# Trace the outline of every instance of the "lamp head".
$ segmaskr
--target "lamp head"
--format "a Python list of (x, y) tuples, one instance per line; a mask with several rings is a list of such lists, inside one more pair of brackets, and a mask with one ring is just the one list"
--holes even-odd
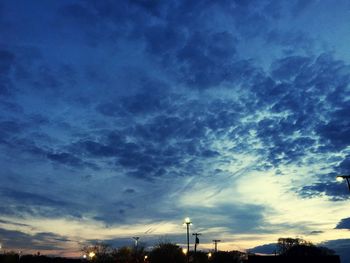
[(336, 179), (338, 182), (342, 182), (344, 179), (344, 177), (342, 176), (337, 176)]

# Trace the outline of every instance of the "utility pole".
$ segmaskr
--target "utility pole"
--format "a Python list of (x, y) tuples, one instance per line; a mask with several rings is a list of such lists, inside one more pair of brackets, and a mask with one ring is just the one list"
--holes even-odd
[(197, 244), (199, 244), (199, 240), (198, 236), (202, 234), (200, 233), (192, 233), (194, 234), (191, 234), (195, 236), (195, 240), (194, 253), (194, 262), (196, 262), (196, 256), (197, 248)]
[(197, 244), (199, 244), (199, 240), (198, 236), (202, 234), (200, 233), (193, 233), (192, 235), (196, 236), (195, 237), (195, 243), (194, 252), (196, 253), (197, 248)]
[(217, 250), (217, 243), (222, 241), (220, 240), (216, 240), (218, 239), (214, 240), (213, 241), (215, 246), (215, 250), (214, 250), (216, 254)]

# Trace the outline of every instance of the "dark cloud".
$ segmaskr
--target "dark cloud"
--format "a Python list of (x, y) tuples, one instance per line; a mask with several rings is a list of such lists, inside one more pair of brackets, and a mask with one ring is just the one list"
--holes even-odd
[(23, 106), (22, 108), (19, 104), (9, 101), (1, 101), (0, 106), (1, 107), (2, 107), (5, 112), (19, 113), (23, 113)]
[(59, 163), (65, 164), (76, 167), (80, 167), (83, 165), (83, 161), (80, 159), (68, 153), (62, 152), (64, 153), (49, 153), (47, 156), (48, 159)]
[(2, 220), (0, 218), (0, 223), (8, 225), (21, 226), (29, 226), (29, 225), (21, 223), (13, 222), (14, 221)]
[(173, 52), (177, 50), (179, 46), (183, 46), (186, 41), (185, 32), (169, 25), (168, 27), (157, 25), (159, 26), (151, 26), (144, 32), (144, 36), (147, 42), (147, 51), (153, 54), (160, 55), (159, 58), (164, 64), (168, 62), (171, 57), (173, 56)]
[[(338, 61), (334, 60), (331, 56), (324, 54), (314, 60), (308, 57), (288, 57), (278, 61), (273, 64), (272, 73), (273, 79), (267, 79), (263, 82), (263, 86), (259, 85), (255, 85), (254, 90), (262, 101), (266, 98), (269, 103), (273, 105), (272, 110), (278, 113), (287, 113), (282, 117), (271, 119), (266, 118), (259, 122), (258, 132), (261, 139), (271, 149), (269, 158), (275, 165), (281, 161), (275, 158), (283, 155), (286, 160), (293, 161), (297, 160), (309, 151), (315, 152), (317, 139), (311, 137), (312, 132), (316, 131), (323, 145), (318, 149), (322, 151), (331, 151), (344, 149), (349, 143), (347, 139), (347, 117), (344, 113), (347, 109), (346, 105), (337, 93), (346, 91), (331, 88), (349, 82), (343, 72), (348, 68)], [(335, 80), (327, 77), (329, 71), (338, 76)], [(328, 100), (321, 102), (319, 99), (320, 93), (324, 94)], [(337, 110), (336, 107), (330, 112), (325, 111), (332, 105), (342, 108)], [(304, 137), (296, 138), (291, 136), (296, 133), (301, 133)], [(326, 115), (328, 120), (326, 123), (317, 118), (324, 118)], [(281, 80), (281, 84), (276, 83)], [(330, 87), (327, 89), (321, 87)], [(327, 70), (327, 74), (323, 73)]]
[[(80, 158), (71, 153), (64, 151), (54, 151), (48, 146), (43, 144), (43, 142), (50, 143), (54, 141), (51, 136), (50, 136), (45, 133), (36, 133), (31, 132), (26, 134), (27, 130), (33, 125), (39, 126), (40, 125), (45, 125), (49, 123), (47, 119), (36, 115), (31, 117), (32, 118), (30, 123), (24, 123), (12, 121), (5, 121), (0, 129), (0, 133), (3, 137), (0, 141), (3, 145), (7, 146), (11, 154), (29, 154), (34, 158), (38, 160), (42, 160), (46, 159), (51, 161), (53, 163), (60, 164), (76, 168), (82, 168), (84, 167), (96, 170), (98, 167), (96, 164)], [(85, 144), (81, 143), (81, 148), (85, 148), (91, 152), (100, 150), (93, 143), (88, 141)]]
[(131, 188), (128, 188), (124, 190), (124, 193), (131, 194), (132, 194), (136, 192), (136, 190)]
[[(132, 96), (124, 97), (117, 101), (100, 104), (95, 109), (100, 113), (106, 116), (113, 117), (127, 116), (131, 118), (138, 114), (150, 114), (162, 111), (168, 111), (172, 106), (170, 102), (173, 96), (164, 92), (165, 91), (158, 88), (160, 87), (155, 88), (150, 85), (145, 86), (146, 91), (136, 94)], [(159, 85), (163, 85), (160, 82)]]
[(291, 57), (284, 58), (275, 62), (272, 67), (272, 76), (277, 80), (285, 81), (285, 80), (289, 81), (295, 78), (301, 72), (303, 72), (304, 68), (308, 66), (310, 62), (311, 62), (309, 57), (293, 56)]
[[(345, 104), (341, 104), (342, 109), (327, 113), (328, 118), (335, 120), (323, 125), (318, 124), (317, 116), (324, 116), (326, 108), (334, 103), (332, 92), (339, 93), (339, 90), (324, 90), (325, 95), (329, 99), (321, 104), (319, 100), (318, 77), (326, 70), (345, 66), (326, 55), (322, 55), (315, 59), (311, 57), (292, 56), (278, 60), (273, 64), (270, 77), (248, 61), (239, 61), (245, 65), (242, 73), (233, 73), (231, 81), (240, 83), (245, 82), (247, 92), (255, 95), (256, 100), (254, 104), (233, 103), (228, 100), (218, 100), (204, 104), (199, 101), (193, 101), (178, 95), (168, 93), (167, 89), (159, 89), (165, 83), (149, 79), (143, 85), (145, 91), (121, 98), (115, 102), (99, 104), (96, 109), (105, 116), (130, 119), (134, 122), (122, 123), (125, 128), (118, 133), (128, 133), (128, 137), (111, 142), (106, 137), (80, 140), (70, 148), (72, 152), (63, 149), (59, 153), (48, 152), (47, 157), (51, 160), (64, 164), (78, 167), (88, 163), (83, 158), (98, 158), (105, 157), (114, 158), (117, 164), (129, 170), (129, 174), (139, 177), (152, 177), (166, 174), (168, 168), (178, 165), (186, 154), (193, 157), (210, 158), (220, 157), (219, 153), (203, 145), (208, 143), (206, 136), (207, 131), (223, 132), (237, 125), (244, 114), (254, 114), (261, 108), (271, 107), (272, 111), (278, 113), (286, 113), (279, 117), (266, 117), (259, 121), (255, 127), (240, 127), (231, 131), (230, 138), (249, 137), (246, 132), (250, 129), (256, 129), (259, 138), (265, 146), (266, 160), (271, 164), (276, 166), (293, 162), (302, 162), (305, 155), (309, 152), (317, 152), (317, 138), (310, 135), (317, 131), (323, 144), (322, 150), (333, 151), (334, 147), (344, 147), (348, 144), (345, 138), (347, 133), (346, 128), (342, 129), (338, 127), (330, 128), (333, 123), (346, 127), (346, 120), (338, 121), (346, 110)], [(216, 49), (209, 44), (203, 48), (211, 48), (209, 57), (213, 59), (222, 57), (236, 59), (225, 53), (221, 54), (220, 46)], [(136, 115), (149, 116), (142, 124), (134, 119)], [(177, 148), (172, 145), (166, 146), (172, 140), (177, 140)], [(332, 86), (335, 81), (322, 76)], [(342, 71), (334, 70), (334, 75)], [(339, 73), (341, 79), (348, 80)], [(324, 65), (324, 61), (328, 63), (328, 68)], [(333, 135), (332, 129), (338, 134)], [(203, 39), (197, 41), (205, 43)], [(238, 145), (235, 150), (240, 150)], [(287, 70), (293, 67), (293, 71)], [(309, 88), (308, 93), (304, 90)], [(160, 151), (159, 147), (165, 148)]]
[(333, 250), (340, 256), (341, 260), (341, 262), (347, 263), (350, 262), (350, 255), (348, 252), (350, 248), (350, 239), (339, 239), (335, 240), (329, 240), (322, 243), (320, 244)]
[(4, 198), (12, 200), (15, 200), (22, 204), (32, 205), (36, 205), (57, 206), (63, 206), (67, 205), (67, 203), (62, 201), (52, 199), (43, 195), (35, 194), (33, 193), (20, 191), (12, 189), (2, 188), (1, 190), (1, 194)]
[[(262, 232), (266, 232), (261, 227), (264, 223), (264, 216), (263, 216), (265, 209), (264, 207), (258, 205), (246, 204), (238, 204), (234, 205), (220, 205), (215, 207), (210, 210), (209, 214), (214, 216), (220, 214), (225, 214), (225, 220), (221, 224), (221, 226), (231, 230), (235, 233), (241, 233)], [(218, 222), (214, 221), (207, 220), (206, 222), (203, 222), (198, 226), (205, 229), (216, 226)], [(199, 214), (204, 213), (203, 208), (192, 208)], [(201, 222), (201, 218), (193, 217), (193, 221)]]
[(316, 235), (324, 233), (324, 231), (311, 231), (310, 234), (312, 235)]
[(176, 55), (177, 61), (180, 67), (180, 74), (179, 78), (187, 84), (199, 88), (212, 87), (220, 84), (223, 82), (231, 80), (231, 65), (236, 56), (235, 39), (230, 32), (220, 32), (211, 34), (205, 33), (195, 32), (187, 41), (183, 48), (178, 51)]
[(347, 114), (345, 114), (350, 108), (349, 106), (344, 106), (340, 104), (341, 109), (332, 112), (330, 120), (326, 123), (318, 127), (319, 134), (321, 135), (324, 140), (324, 142), (329, 144), (334, 150), (341, 150), (350, 145), (349, 134), (350, 136), (350, 120)]
[(70, 241), (70, 239), (66, 237), (57, 235), (56, 234), (43, 232), (32, 235), (33, 234), (26, 233), (19, 231), (0, 229), (0, 234), (2, 238), (3, 246), (4, 249), (8, 249), (17, 248), (23, 249), (46, 250), (64, 250), (64, 243)]
[(334, 201), (339, 201), (350, 198), (349, 197), (349, 191), (345, 185), (335, 182), (335, 178), (334, 176), (334, 181), (324, 181), (311, 185), (302, 187), (300, 191), (300, 194), (302, 197), (309, 198), (320, 196), (324, 194), (324, 195), (328, 196)]
[(75, 150), (81, 154), (85, 154), (89, 156), (96, 157), (107, 157), (116, 156), (117, 154), (118, 146), (113, 147), (111, 144), (111, 146), (102, 144), (101, 143), (88, 140), (84, 141), (82, 141), (77, 143), (72, 147), (77, 149)]
[(308, 53), (311, 53), (315, 45), (316, 40), (307, 35), (301, 31), (283, 31), (272, 29), (265, 36), (265, 40), (267, 44), (272, 44), (281, 46), (284, 48), (283, 53), (287, 55), (295, 54), (295, 50), (303, 50)]
[(13, 85), (10, 74), (11, 74), (11, 69), (12, 69), (15, 62), (15, 55), (11, 52), (7, 50), (0, 50), (0, 96), (9, 96), (13, 89)]
[(3, 202), (0, 206), (0, 211), (2, 215), (6, 215), (15, 216), (19, 218), (25, 218), (30, 216), (38, 217), (37, 216), (49, 218), (65, 217), (70, 218), (81, 218), (83, 214), (88, 208), (78, 204), (80, 202), (77, 200), (73, 201), (67, 201), (66, 197), (59, 196), (52, 194), (48, 194), (43, 191), (39, 193), (33, 193), (29, 191), (29, 189), (18, 190), (10, 188), (1, 187), (1, 197)]
[(338, 229), (350, 229), (350, 218), (345, 218), (343, 219), (339, 222), (335, 228)]
[(292, 1), (292, 4), (291, 13), (296, 16), (299, 15), (311, 5), (315, 3), (315, 1), (314, 0), (310, 1), (296, 0), (297, 1)]
[(169, 107), (169, 99), (165, 98), (161, 91), (157, 90), (153, 90), (149, 88), (147, 88), (147, 92), (134, 95), (135, 96), (124, 98), (121, 102), (122, 106), (125, 111), (132, 114), (146, 114), (150, 112), (153, 112), (161, 110), (165, 108)]
[[(108, 208), (106, 207), (101, 207), (97, 209), (98, 215), (94, 217), (93, 218), (93, 219), (104, 223), (108, 225), (112, 225), (116, 223), (121, 223), (123, 224), (127, 222), (131, 214), (134, 214), (136, 209), (137, 209), (135, 205), (130, 202), (121, 200), (122, 201), (111, 202), (108, 204)], [(129, 223), (135, 222), (134, 218), (130, 219)]]
[(339, 165), (337, 169), (339, 172), (339, 174), (349, 174), (350, 172), (350, 157), (349, 155), (347, 156), (343, 160)]
[(1, 130), (0, 131), (2, 135), (1, 137), (5, 138), (15, 134), (17, 134), (21, 132), (21, 127), (20, 123), (19, 123), (15, 121), (4, 121), (0, 123)]
[(271, 244), (266, 244), (262, 245), (252, 248), (249, 249), (249, 252), (253, 253), (270, 254), (275, 254), (277, 251), (277, 243), (269, 243)]
[(13, 64), (14, 64), (15, 56), (12, 52), (5, 50), (0, 50), (0, 70), (1, 74), (8, 74), (10, 71)]

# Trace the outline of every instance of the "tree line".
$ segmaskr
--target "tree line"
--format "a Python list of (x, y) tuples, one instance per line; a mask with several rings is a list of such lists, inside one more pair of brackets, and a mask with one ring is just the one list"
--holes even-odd
[[(126, 247), (114, 248), (104, 243), (98, 243), (90, 246), (86, 246), (82, 248), (83, 257), (79, 259), (72, 259), (44, 256), (39, 254), (35, 255), (22, 255), (11, 252), (0, 255), (0, 262), (9, 263), (19, 262), (22, 263), (33, 263), (31, 262), (42, 263), (46, 262), (55, 263), (79, 263), (83, 262), (88, 263), (116, 263), (114, 262), (123, 263), (187, 263), (187, 255), (192, 263), (239, 263), (246, 262), (249, 254), (241, 251), (224, 251), (210, 252), (198, 251), (195, 253), (190, 250), (189, 255), (178, 245), (170, 242), (160, 242), (149, 251), (143, 246)], [(279, 238), (277, 242), (275, 252), (276, 256), (289, 257), (311, 257), (316, 256), (318, 257), (334, 255), (335, 252), (325, 247), (314, 246), (312, 243), (299, 238)]]

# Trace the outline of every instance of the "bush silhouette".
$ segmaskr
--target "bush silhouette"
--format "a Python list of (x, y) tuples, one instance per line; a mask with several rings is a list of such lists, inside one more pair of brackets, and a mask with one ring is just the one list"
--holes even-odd
[(178, 245), (170, 243), (160, 243), (150, 252), (149, 257), (149, 262), (152, 263), (185, 263), (186, 261), (186, 257), (182, 251), (182, 250)]

